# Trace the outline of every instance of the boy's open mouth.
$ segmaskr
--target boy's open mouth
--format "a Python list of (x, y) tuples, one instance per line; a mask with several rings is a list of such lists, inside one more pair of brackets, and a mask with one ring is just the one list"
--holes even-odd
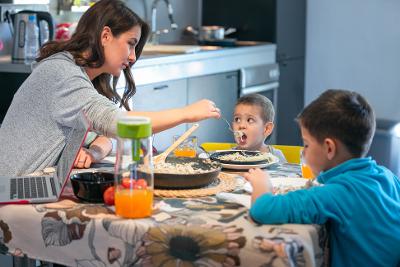
[(245, 133), (241, 132), (241, 135), (237, 138), (239, 142), (239, 144), (245, 144), (247, 139), (247, 135)]

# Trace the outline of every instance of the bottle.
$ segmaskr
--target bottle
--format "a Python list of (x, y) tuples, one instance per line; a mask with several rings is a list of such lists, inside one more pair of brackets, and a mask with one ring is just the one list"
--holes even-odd
[(37, 56), (37, 53), (39, 49), (39, 30), (37, 24), (36, 18), (36, 14), (29, 14), (25, 34), (25, 62), (26, 64), (30, 64), (34, 61)]
[(141, 218), (151, 216), (153, 203), (153, 183), (154, 179), (153, 172), (154, 172), (152, 154), (152, 140), (151, 135), (152, 133), (150, 119), (146, 117), (142, 117), (130, 116), (126, 114), (120, 117), (117, 121), (117, 148), (115, 172), (115, 210), (116, 214), (125, 218)]

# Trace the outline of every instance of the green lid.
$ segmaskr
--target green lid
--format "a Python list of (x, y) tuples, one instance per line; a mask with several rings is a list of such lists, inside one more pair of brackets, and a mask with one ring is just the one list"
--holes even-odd
[(119, 137), (137, 139), (150, 137), (152, 134), (151, 123), (150, 118), (146, 117), (135, 116), (123, 115), (117, 121), (117, 134)]

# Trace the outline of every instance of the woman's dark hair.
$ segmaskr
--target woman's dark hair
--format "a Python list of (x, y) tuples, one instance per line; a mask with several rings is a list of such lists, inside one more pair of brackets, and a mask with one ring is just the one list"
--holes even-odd
[(308, 131), (310, 135), (321, 143), (326, 138), (335, 138), (342, 142), (347, 148), (350, 153), (355, 157), (362, 157), (368, 152), (375, 130), (375, 118), (374, 111), (365, 99), (360, 94), (351, 91), (330, 89), (323, 93), (306, 107), (297, 117), (298, 123)]
[[(45, 44), (41, 47), (39, 57), (36, 59), (38, 62), (56, 53), (64, 51), (70, 52), (73, 56), (77, 65), (84, 67), (96, 68), (100, 67), (104, 64), (105, 58), (103, 48), (101, 44), (101, 34), (104, 27), (107, 26), (111, 29), (113, 35), (117, 37), (121, 34), (127, 32), (135, 26), (141, 26), (141, 37), (135, 48), (136, 57), (139, 58), (149, 35), (149, 25), (123, 3), (119, 0), (100, 0), (86, 11), (81, 17), (74, 33), (68, 41), (52, 41)], [(125, 109), (130, 110), (128, 100), (135, 94), (136, 88), (131, 72), (130, 67), (123, 70), (126, 82), (126, 86), (122, 98), (117, 93), (115, 88), (119, 77), (113, 77), (113, 84), (111, 88), (111, 74), (104, 73), (96, 77), (92, 82), (97, 91), (115, 103), (120, 102), (120, 106), (124, 106)]]
[(258, 94), (248, 94), (250, 95), (245, 95), (241, 97), (237, 100), (236, 106), (240, 104), (246, 105), (257, 106), (261, 108), (261, 113), (260, 115), (264, 123), (270, 122), (274, 122), (275, 111), (272, 102), (268, 98), (262, 95)]

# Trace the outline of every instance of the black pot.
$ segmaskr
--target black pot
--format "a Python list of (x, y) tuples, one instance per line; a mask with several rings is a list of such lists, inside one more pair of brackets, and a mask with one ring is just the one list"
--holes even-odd
[(85, 172), (83, 173), (78, 173), (71, 176), (71, 182), (75, 196), (79, 199), (87, 202), (96, 203), (103, 203), (103, 194), (105, 190), (111, 186), (114, 186), (114, 174), (106, 172)]
[(197, 174), (184, 174), (162, 173), (154, 173), (154, 187), (158, 189), (192, 189), (204, 187), (214, 182), (219, 174), (221, 170), (220, 164), (203, 159), (195, 158), (171, 158), (166, 158), (166, 162), (172, 164), (181, 164), (195, 162), (194, 169), (200, 169), (205, 172)]

